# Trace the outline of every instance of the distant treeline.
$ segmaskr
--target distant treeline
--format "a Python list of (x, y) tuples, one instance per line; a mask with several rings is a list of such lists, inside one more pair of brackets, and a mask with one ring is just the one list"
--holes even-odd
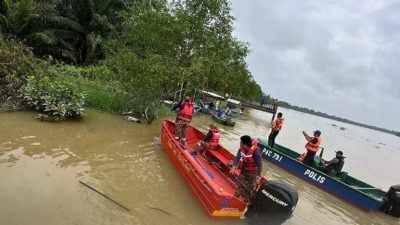
[(399, 136), (400, 136), (400, 132), (383, 128), (378, 127), (361, 123), (352, 121), (350, 120), (335, 116), (320, 112), (310, 109), (302, 107), (290, 105), (289, 103), (282, 101), (279, 102), (279, 107), (282, 107), (287, 108), (306, 113), (312, 114), (318, 116), (335, 120), (363, 127), (375, 130), (392, 134)]

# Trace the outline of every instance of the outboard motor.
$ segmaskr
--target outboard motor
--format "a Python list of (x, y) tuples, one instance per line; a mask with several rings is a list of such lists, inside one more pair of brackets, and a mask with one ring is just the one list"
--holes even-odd
[(394, 185), (392, 186), (391, 186), (386, 194), (385, 201), (386, 201), (384, 209), (385, 212), (390, 215), (396, 217), (400, 218), (400, 185)]
[(259, 220), (261, 224), (265, 224), (265, 221), (268, 221), (268, 225), (271, 224), (281, 224), (287, 219), (291, 217), (293, 212), (294, 211), (298, 201), (298, 195), (297, 190), (293, 187), (285, 183), (278, 181), (268, 181), (261, 186), (258, 190), (256, 194), (254, 202), (249, 208), (248, 212), (246, 216), (258, 215), (256, 220), (254, 224), (257, 224), (257, 220)]

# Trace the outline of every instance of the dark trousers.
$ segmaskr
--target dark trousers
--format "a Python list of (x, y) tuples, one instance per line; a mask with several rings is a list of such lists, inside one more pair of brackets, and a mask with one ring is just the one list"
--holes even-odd
[(237, 196), (243, 195), (241, 196), (243, 196), (251, 202), (253, 200), (254, 194), (254, 189), (256, 185), (256, 179), (257, 175), (255, 172), (241, 171), (241, 173), (238, 178), (237, 184), (237, 188), (235, 194)]
[(275, 144), (275, 139), (279, 133), (279, 130), (275, 130), (277, 131), (271, 131), (271, 132), (268, 138), (268, 146), (271, 148), (273, 148)]
[(316, 153), (316, 152), (307, 151), (307, 153), (303, 161), (303, 163), (309, 166), (313, 166), (314, 164), (314, 157)]

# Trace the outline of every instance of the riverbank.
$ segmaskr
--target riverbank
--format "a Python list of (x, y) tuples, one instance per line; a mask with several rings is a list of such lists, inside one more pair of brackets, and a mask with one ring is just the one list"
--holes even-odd
[(398, 136), (400, 136), (400, 131), (396, 131), (378, 127), (376, 126), (368, 125), (366, 124), (353, 121), (343, 118), (335, 116), (320, 112), (316, 112), (316, 111), (296, 106), (292, 106), (289, 104), (285, 102), (283, 102), (283, 106), (280, 105), (279, 107), (290, 109), (304, 113), (330, 119), (337, 121), (343, 122), (345, 123), (354, 125), (367, 128), (369, 129), (378, 131), (391, 134)]

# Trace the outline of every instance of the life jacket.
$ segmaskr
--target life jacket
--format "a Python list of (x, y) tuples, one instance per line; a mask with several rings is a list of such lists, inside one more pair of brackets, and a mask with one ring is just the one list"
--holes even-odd
[(252, 146), (254, 146), (258, 147), (258, 143), (257, 139), (253, 138), (255, 139), (252, 139)]
[(178, 119), (186, 122), (190, 122), (192, 118), (193, 110), (193, 103), (189, 102), (185, 102), (181, 104), (183, 104), (183, 107), (179, 112), (177, 116)]
[(328, 167), (336, 171), (337, 172), (341, 172), (342, 169), (344, 165), (344, 159), (342, 158), (336, 158), (340, 160), (339, 161), (335, 163), (330, 164)]
[(284, 121), (284, 118), (280, 117), (282, 118), (277, 118), (273, 123), (271, 128), (272, 128), (273, 131), (276, 131), (281, 129)]
[(208, 141), (208, 143), (209, 147), (214, 148), (215, 148), (219, 145), (220, 135), (221, 137), (219, 129), (215, 129), (211, 128), (210, 131), (212, 132), (212, 136), (211, 140)]
[(253, 157), (254, 152), (257, 150), (257, 146), (253, 145), (247, 153), (244, 149), (240, 149), (241, 157), (240, 161), (241, 161), (243, 171), (252, 172), (256, 172), (258, 168), (256, 162)]
[(319, 147), (321, 143), (321, 137), (315, 137), (317, 138), (317, 142), (315, 144), (310, 141), (308, 141), (305, 147), (308, 151), (313, 152), (317, 153), (315, 152), (317, 152)]

